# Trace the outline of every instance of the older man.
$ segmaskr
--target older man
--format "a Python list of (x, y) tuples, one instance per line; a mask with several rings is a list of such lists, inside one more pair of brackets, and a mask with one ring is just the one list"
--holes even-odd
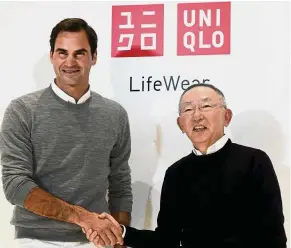
[[(190, 86), (181, 96), (179, 104), (179, 116), (177, 120), (180, 129), (193, 142), (193, 151), (175, 163), (167, 169), (162, 189), (160, 211), (158, 217), (158, 225), (155, 231), (140, 230), (130, 227), (125, 227), (126, 231), (124, 242), (127, 246), (140, 248), (153, 247), (179, 247), (181, 242), (183, 247), (192, 248), (212, 248), (216, 247), (247, 248), (253, 247), (260, 248), (281, 248), (286, 247), (286, 237), (283, 225), (284, 221), (280, 191), (277, 179), (271, 162), (267, 154), (261, 150), (233, 143), (224, 132), (224, 127), (228, 126), (232, 118), (232, 112), (226, 105), (225, 97), (221, 91), (212, 85), (208, 84)], [(97, 243), (99, 238), (87, 231), (87, 237)], [(105, 214), (101, 217), (113, 218)]]

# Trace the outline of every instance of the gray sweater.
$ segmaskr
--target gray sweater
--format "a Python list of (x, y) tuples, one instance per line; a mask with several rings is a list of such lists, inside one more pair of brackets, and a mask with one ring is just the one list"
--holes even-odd
[[(128, 163), (131, 149), (130, 132), (128, 118), (125, 109), (115, 102), (92, 92), (91, 97), (83, 104), (74, 104), (66, 102), (57, 96), (50, 87), (45, 89), (25, 95), (14, 100), (10, 103), (5, 112), (1, 129), (0, 143), (3, 187), (7, 200), (15, 206), (11, 224), (15, 225), (16, 238), (32, 238), (57, 241), (87, 241), (79, 226), (39, 216), (23, 208), (25, 198), (33, 187), (38, 186), (55, 196), (71, 204), (81, 206), (92, 212), (112, 212), (125, 211), (132, 212), (132, 196), (130, 170)], [(108, 204), (106, 199), (108, 191)]]

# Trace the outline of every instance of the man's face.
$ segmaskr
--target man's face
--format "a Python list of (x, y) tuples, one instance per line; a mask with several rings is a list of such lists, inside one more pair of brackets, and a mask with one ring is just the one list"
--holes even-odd
[(225, 109), (221, 98), (213, 89), (206, 87), (200, 86), (202, 87), (195, 87), (184, 94), (181, 100), (180, 107), (181, 113), (177, 120), (179, 126), (182, 131), (186, 133), (188, 137), (196, 148), (199, 149), (199, 147), (207, 148), (214, 143), (224, 135), (224, 126), (228, 126), (231, 120), (232, 114), (230, 109)]
[(50, 54), (51, 63), (53, 64), (54, 70), (57, 78), (57, 82), (62, 85), (69, 85), (73, 87), (82, 84), (87, 84), (89, 80), (89, 73), (92, 65), (95, 65), (97, 56), (96, 52), (92, 58), (90, 46), (85, 31), (82, 31), (76, 32), (60, 32), (56, 38), (54, 52)]

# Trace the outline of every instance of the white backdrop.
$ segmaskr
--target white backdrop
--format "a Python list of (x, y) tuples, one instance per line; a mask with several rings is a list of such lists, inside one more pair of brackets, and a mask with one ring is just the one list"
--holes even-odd
[[(233, 120), (227, 131), (234, 142), (259, 148), (267, 152), (273, 162), (280, 183), (283, 199), (286, 230), (289, 236), (290, 183), (290, 97), (289, 90), (290, 78), (289, 74), (290, 66), (290, 7), (288, 2), (235, 2), (231, 4), (231, 55), (184, 56), (180, 57), (176, 56), (177, 3), (165, 3), (164, 56), (144, 58), (111, 58), (111, 5), (138, 4), (131, 2), (68, 2), (32, 3), (0, 2), (0, 46), (2, 50), (0, 64), (1, 71), (0, 76), (1, 95), (0, 100), (0, 120), (6, 107), (13, 98), (49, 85), (54, 76), (49, 60), (49, 37), (52, 27), (63, 18), (72, 17), (82, 17), (95, 29), (99, 36), (98, 63), (92, 70), (90, 81), (92, 89), (108, 97), (118, 101), (128, 110), (132, 134), (132, 154), (130, 161), (132, 172), (134, 200), (132, 225), (139, 228), (153, 229), (156, 225), (156, 219), (159, 208), (159, 197), (165, 169), (182, 156), (190, 152), (191, 146), (187, 139), (179, 130), (176, 124), (178, 98), (182, 91), (129, 92), (129, 78), (132, 77), (135, 85), (139, 86), (142, 76), (157, 78), (180, 75), (184, 79), (199, 80), (208, 79), (225, 93), (228, 105), (234, 112)], [(0, 201), (1, 205), (0, 218), (0, 247), (12, 247), (13, 228), (9, 223), (13, 209), (5, 199), (1, 186)]]

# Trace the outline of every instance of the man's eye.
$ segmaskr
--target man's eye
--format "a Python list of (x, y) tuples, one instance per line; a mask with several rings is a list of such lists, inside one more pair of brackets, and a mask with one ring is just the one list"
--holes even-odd
[(212, 106), (208, 104), (205, 105), (202, 105), (201, 108), (210, 108)]
[(85, 53), (83, 52), (78, 53), (76, 55), (77, 57), (81, 57), (85, 55)]
[(62, 58), (66, 57), (67, 55), (65, 52), (61, 51), (57, 53), (59, 54), (58, 55)]

